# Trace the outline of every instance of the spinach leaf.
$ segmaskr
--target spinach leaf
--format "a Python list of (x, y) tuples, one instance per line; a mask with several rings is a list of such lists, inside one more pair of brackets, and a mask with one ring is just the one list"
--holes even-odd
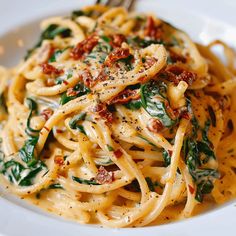
[(40, 131), (41, 130), (36, 130), (32, 128), (31, 129), (30, 122), (33, 114), (37, 112), (37, 103), (31, 98), (27, 98), (26, 100), (26, 104), (27, 103), (30, 110), (29, 117), (28, 115), (27, 122), (27, 127), (25, 131), (29, 136), (33, 136), (38, 135), (38, 134)]
[(203, 180), (197, 185), (197, 189), (195, 199), (200, 202), (204, 201), (203, 200), (203, 196), (204, 194), (208, 194), (211, 193), (214, 187), (214, 186), (211, 180)]
[[(125, 189), (129, 190), (130, 191), (136, 192), (140, 192), (141, 190), (138, 182), (136, 178), (135, 180), (133, 180), (130, 184), (125, 187)], [(145, 179), (148, 185), (149, 189), (149, 190), (154, 192), (156, 187), (162, 187), (156, 180), (154, 183), (150, 177), (146, 177)]]
[(139, 110), (142, 106), (141, 100), (139, 99), (137, 100), (132, 100), (125, 104), (124, 105), (125, 107), (131, 110)]
[(49, 185), (48, 189), (65, 189), (58, 183), (53, 184)]
[(88, 54), (85, 60), (85, 64), (86, 63), (90, 62), (88, 60), (89, 58), (96, 59), (97, 59), (100, 64), (103, 64), (106, 58), (111, 52), (113, 48), (112, 47), (110, 44), (111, 39), (106, 36), (100, 36), (100, 38), (98, 44), (95, 46), (90, 54)]
[(163, 158), (165, 167), (169, 166), (171, 162), (171, 156), (169, 152), (164, 149), (163, 150), (162, 154)]
[(133, 65), (132, 64), (134, 57), (133, 55), (129, 55), (128, 57), (124, 58), (118, 60), (117, 62), (120, 62), (124, 64), (126, 68), (127, 71), (129, 71), (133, 69)]
[(93, 180), (88, 180), (81, 178), (77, 178), (79, 177), (72, 176), (73, 181), (77, 182), (81, 184), (92, 185), (100, 185), (100, 184)]
[(157, 117), (164, 127), (171, 127), (176, 124), (177, 120), (173, 120), (169, 114), (168, 113), (166, 106), (169, 102), (168, 103), (166, 92), (167, 94), (167, 86), (164, 82), (160, 81), (153, 81), (153, 80), (146, 83), (141, 86), (141, 97), (142, 105), (149, 114), (154, 117)]
[(61, 55), (64, 51), (65, 50), (56, 50), (53, 54), (49, 59), (48, 61), (49, 63), (56, 62), (57, 61), (57, 57)]
[(14, 160), (9, 160), (11, 161), (3, 162), (5, 161), (0, 161), (0, 173), (6, 176), (9, 180), (11, 182), (20, 186), (28, 186), (32, 185), (35, 178), (42, 170), (47, 171), (47, 168), (44, 163), (39, 160), (37, 160), (34, 164), (29, 167), (26, 166)]
[(37, 161), (35, 155), (35, 147), (38, 141), (38, 137), (30, 137), (25, 143), (23, 147), (19, 150), (19, 154), (22, 160), (23, 161), (29, 166), (33, 166)]
[(74, 10), (76, 11), (72, 11), (71, 15), (71, 19), (74, 20), (78, 17), (81, 16), (86, 16), (90, 17), (92, 15), (93, 11), (88, 11), (78, 10)]
[[(197, 141), (191, 138), (187, 138), (184, 142), (183, 151), (185, 157), (185, 161), (188, 167), (190, 173), (193, 179), (197, 186), (197, 189), (195, 197), (197, 201), (202, 201), (204, 193), (205, 194), (210, 193), (213, 188), (212, 178), (219, 178), (219, 174), (217, 170), (213, 169), (201, 168), (203, 164), (207, 163), (210, 158), (214, 158), (215, 160), (215, 155), (213, 151), (211, 150), (207, 144), (203, 142)], [(202, 160), (202, 154), (204, 154), (204, 158)]]
[(70, 120), (69, 125), (71, 129), (79, 130), (82, 133), (86, 135), (86, 133), (83, 126), (78, 124), (79, 121), (85, 120), (86, 116), (86, 113), (82, 113), (80, 114), (75, 116)]
[(51, 40), (53, 39), (57, 36), (61, 36), (63, 38), (70, 37), (71, 35), (71, 30), (68, 28), (61, 27), (55, 24), (51, 24), (42, 32), (40, 38), (38, 42), (32, 49), (28, 50), (26, 57), (25, 55), (25, 60), (27, 60), (31, 55), (35, 49), (41, 46), (43, 41), (47, 39)]
[(73, 96), (67, 96), (66, 92), (62, 94), (60, 102), (61, 105), (63, 105), (70, 101), (75, 99), (76, 98), (86, 94), (90, 93), (90, 89), (86, 87), (83, 83), (79, 83), (72, 89), (77, 92), (77, 95)]
[(163, 44), (165, 43), (161, 40), (145, 39), (140, 38), (139, 36), (134, 36), (136, 37), (130, 37), (127, 39), (128, 43), (134, 46), (141, 48), (145, 48), (151, 45), (152, 44)]
[(29, 173), (24, 177), (20, 180), (19, 185), (22, 186), (29, 186), (33, 184), (33, 181), (35, 177), (36, 177), (38, 173), (42, 171), (44, 169), (46, 169), (44, 164), (42, 162), (38, 161), (37, 162), (34, 166), (31, 166), (30, 170), (29, 168)]

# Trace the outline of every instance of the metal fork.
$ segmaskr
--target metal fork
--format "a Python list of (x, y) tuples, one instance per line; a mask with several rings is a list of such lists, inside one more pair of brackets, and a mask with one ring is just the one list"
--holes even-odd
[(124, 7), (129, 11), (131, 11), (133, 8), (136, 1), (137, 0), (96, 0), (96, 4), (100, 4), (111, 7), (116, 7), (120, 6)]

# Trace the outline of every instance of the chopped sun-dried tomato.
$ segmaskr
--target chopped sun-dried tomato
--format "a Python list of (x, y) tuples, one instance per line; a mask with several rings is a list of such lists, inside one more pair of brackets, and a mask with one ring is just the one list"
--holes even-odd
[(163, 124), (158, 119), (152, 118), (151, 118), (148, 123), (147, 128), (150, 132), (158, 133), (159, 132), (164, 128)]
[(179, 61), (179, 62), (186, 63), (187, 61), (186, 57), (183, 56), (174, 52), (175, 51), (170, 50), (169, 52), (170, 56), (172, 62), (175, 63)]
[(114, 180), (114, 172), (110, 171), (108, 171), (102, 166), (100, 166), (99, 170), (98, 168), (98, 173), (95, 178), (96, 182), (100, 184), (109, 184), (113, 182)]
[(140, 98), (140, 94), (135, 90), (132, 90), (129, 89), (125, 90), (120, 93), (115, 97), (113, 98), (109, 101), (108, 100), (108, 104), (112, 104), (121, 103), (121, 104), (129, 102), (131, 100), (136, 100)]
[(174, 120), (175, 120), (179, 114), (178, 110), (173, 110), (170, 105), (168, 101), (166, 100), (163, 102), (165, 103), (165, 107), (167, 112), (173, 121)]
[(64, 131), (61, 129), (56, 129), (56, 133), (59, 134), (63, 133)]
[(173, 152), (172, 150), (168, 150), (168, 153), (170, 157), (172, 156)]
[(126, 37), (122, 34), (117, 34), (113, 35), (113, 40), (110, 42), (111, 46), (115, 48), (116, 47), (121, 47), (122, 43), (126, 41)]
[(63, 156), (57, 155), (56, 157), (55, 155), (54, 161), (57, 165), (62, 166), (64, 164), (64, 160)]
[(189, 190), (191, 194), (194, 194), (195, 190), (194, 187), (193, 187), (190, 185), (188, 185)]
[(47, 121), (53, 114), (54, 113), (52, 109), (48, 108), (44, 109), (41, 113), (41, 116), (43, 116), (43, 118)]
[(108, 56), (105, 62), (105, 65), (108, 66), (112, 66), (114, 62), (115, 62), (121, 59), (127, 58), (130, 54), (129, 49), (127, 48), (115, 48)]
[(79, 93), (80, 92), (73, 89), (74, 88), (69, 88), (66, 93), (66, 94), (68, 97), (72, 97), (78, 95)]
[(145, 36), (151, 37), (152, 38), (157, 39), (157, 40), (162, 38), (163, 32), (162, 25), (160, 24), (161, 25), (156, 25), (156, 24), (152, 16), (149, 16), (147, 19), (147, 21), (145, 31)]
[(183, 118), (187, 120), (190, 120), (191, 118), (191, 116), (189, 112), (187, 111), (183, 111), (180, 116), (182, 117), (180, 118)]
[(80, 74), (80, 78), (81, 80), (85, 85), (86, 86), (90, 88), (92, 87), (93, 83), (93, 78), (89, 70), (85, 70)]
[(114, 154), (116, 158), (120, 158), (123, 154), (121, 150), (120, 149), (116, 149), (118, 150), (114, 151)]
[(98, 38), (97, 35), (93, 34), (81, 42), (76, 45), (71, 52), (71, 57), (75, 60), (79, 60), (85, 54), (83, 53), (88, 53), (92, 51), (92, 49), (96, 46), (98, 42)]
[(42, 65), (41, 63), (41, 67), (42, 69), (44, 74), (49, 75), (54, 75), (52, 74), (57, 75), (62, 74), (64, 71), (62, 69), (58, 69), (54, 67), (54, 66), (47, 63), (43, 63)]
[(113, 116), (111, 112), (109, 111), (108, 110), (105, 104), (99, 103), (101, 104), (99, 104), (95, 107), (94, 112), (98, 113), (99, 116), (107, 121), (107, 122), (112, 123), (113, 121)]
[(189, 85), (191, 85), (197, 78), (197, 74), (193, 72), (189, 71), (177, 65), (168, 65), (165, 71), (161, 72), (161, 76), (172, 82), (176, 85), (178, 85), (180, 81), (184, 81)]

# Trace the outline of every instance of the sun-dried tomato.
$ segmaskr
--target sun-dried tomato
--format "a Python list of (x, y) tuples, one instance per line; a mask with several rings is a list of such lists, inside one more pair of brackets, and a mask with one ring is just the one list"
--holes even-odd
[(168, 80), (172, 82), (176, 85), (178, 85), (180, 81), (184, 81), (189, 85), (191, 85), (197, 78), (197, 74), (193, 72), (187, 70), (177, 65), (170, 65), (164, 70), (166, 71), (161, 72), (160, 76), (167, 79)]
[(110, 171), (108, 171), (102, 166), (100, 166), (99, 170), (98, 168), (98, 173), (95, 178), (96, 182), (100, 184), (111, 184), (114, 180), (114, 172)]
[(51, 65), (47, 63), (43, 63), (42, 65), (41, 63), (41, 67), (44, 74), (49, 75), (59, 75), (63, 73), (64, 71), (62, 69), (58, 69), (52, 65)]
[(105, 104), (99, 103), (101, 104), (99, 104), (95, 107), (94, 112), (98, 113), (99, 116), (107, 121), (107, 122), (112, 123), (113, 121), (113, 117), (112, 113), (108, 110)]
[(75, 88), (69, 88), (66, 93), (66, 94), (68, 97), (72, 97), (78, 95), (79, 93), (80, 92), (73, 89)]
[(93, 34), (81, 42), (76, 45), (77, 46), (73, 48), (70, 54), (71, 56), (74, 60), (78, 60), (82, 58), (82, 56), (86, 53), (90, 53), (95, 46), (96, 46), (98, 42), (98, 38), (97, 35)]
[(116, 47), (121, 47), (122, 43), (126, 41), (126, 37), (122, 34), (116, 34), (112, 36), (113, 40), (110, 42), (111, 46), (115, 48)]
[(157, 26), (152, 16), (149, 16), (147, 19), (147, 21), (145, 29), (145, 36), (147, 36), (153, 38), (157, 40), (162, 38), (163, 32), (162, 24), (158, 25)]
[(57, 155), (56, 157), (55, 155), (54, 161), (57, 165), (62, 166), (64, 164), (64, 160), (63, 156)]
[(188, 188), (191, 194), (194, 194), (195, 190), (195, 188), (190, 185), (188, 185)]
[(120, 158), (123, 154), (123, 153), (120, 149), (116, 149), (118, 150), (114, 151), (114, 154), (116, 158)]
[(135, 90), (132, 90), (129, 89), (125, 90), (120, 93), (115, 97), (113, 98), (109, 101), (108, 100), (108, 104), (112, 104), (121, 103), (121, 104), (129, 102), (131, 100), (136, 100), (140, 98), (140, 94)]
[(105, 65), (108, 66), (112, 66), (114, 62), (115, 62), (121, 59), (127, 58), (130, 54), (129, 49), (127, 48), (115, 48), (108, 56), (105, 62)]
[(183, 55), (178, 54), (175, 52), (171, 50), (169, 51), (169, 55), (171, 59), (172, 63), (180, 62), (184, 63), (188, 62), (187, 61), (186, 57), (182, 56)]
[(152, 132), (157, 133), (161, 131), (164, 127), (162, 123), (162, 122), (157, 119), (153, 118), (151, 118), (148, 123), (147, 128), (150, 132)]

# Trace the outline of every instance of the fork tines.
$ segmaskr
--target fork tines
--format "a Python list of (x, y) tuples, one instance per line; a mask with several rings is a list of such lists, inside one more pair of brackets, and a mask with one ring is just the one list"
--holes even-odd
[(96, 0), (96, 3), (94, 4), (100, 4), (105, 5), (111, 7), (117, 7), (121, 6), (126, 8), (129, 12), (132, 9), (136, 0)]

